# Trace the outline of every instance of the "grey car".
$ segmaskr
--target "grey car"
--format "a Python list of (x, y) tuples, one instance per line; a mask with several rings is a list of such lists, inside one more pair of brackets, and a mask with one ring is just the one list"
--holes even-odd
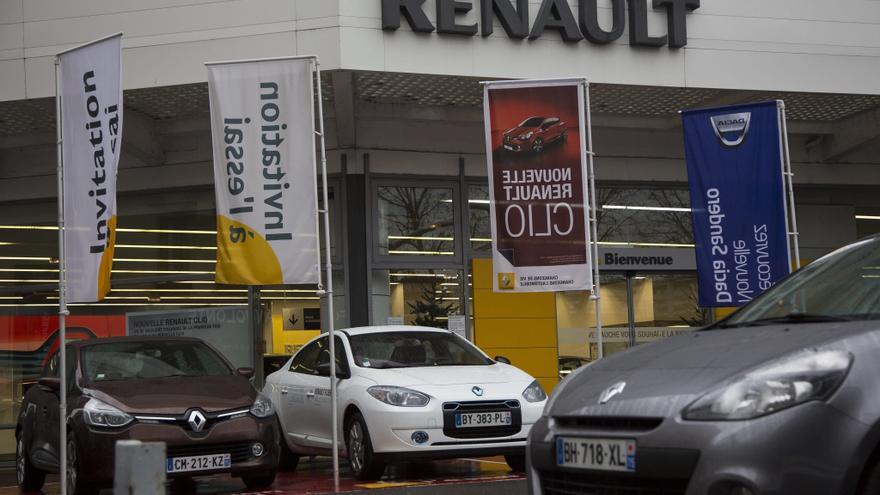
[(781, 282), (725, 320), (699, 331), (631, 349), (583, 367), (561, 382), (549, 400), (541, 420), (531, 430), (528, 449), (529, 490), (533, 494), (641, 494), (735, 495), (880, 494), (880, 236), (854, 243), (816, 261)]

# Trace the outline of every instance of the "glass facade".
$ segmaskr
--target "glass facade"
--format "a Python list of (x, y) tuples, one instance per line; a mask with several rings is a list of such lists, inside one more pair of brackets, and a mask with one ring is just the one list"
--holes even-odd
[[(247, 286), (220, 286), (213, 283), (216, 248), (215, 219), (211, 189), (187, 192), (172, 192), (150, 195), (119, 195), (120, 211), (135, 211), (120, 218), (112, 291), (102, 304), (72, 305), (68, 331), (71, 339), (125, 335), (128, 316), (158, 312), (175, 313), (231, 306), (244, 308), (260, 320), (250, 325), (256, 332), (253, 355), (261, 357), (266, 374), (274, 371), (306, 342), (327, 327), (327, 299), (312, 286), (262, 287), (258, 307), (250, 306)], [(471, 259), (488, 257), (492, 253), (488, 187), (484, 179), (406, 179), (378, 175), (370, 178), (366, 201), (369, 248), (353, 255), (366, 257), (367, 273), (366, 293), (370, 323), (449, 327), (450, 317), (466, 315), (466, 334), (472, 337), (475, 308), (469, 274)], [(12, 432), (23, 390), (35, 382), (57, 330), (57, 230), (54, 226), (54, 202), (36, 208), (43, 216), (0, 226), (0, 309), (0, 333), (6, 345), (0, 365), (0, 426), (0, 453), (13, 453)], [(603, 272), (601, 298), (605, 355), (704, 324), (708, 315), (696, 305), (696, 281), (694, 273)], [(689, 248), (692, 244), (687, 198), (685, 190), (610, 186), (599, 188), (599, 247)], [(560, 368), (573, 368), (598, 356), (595, 328), (595, 306), (588, 292), (568, 292), (555, 295)], [(345, 265), (351, 256), (346, 237), (349, 221), (342, 179), (334, 179), (329, 189), (334, 296), (334, 321), (338, 329), (349, 325), (350, 298), (353, 283)]]

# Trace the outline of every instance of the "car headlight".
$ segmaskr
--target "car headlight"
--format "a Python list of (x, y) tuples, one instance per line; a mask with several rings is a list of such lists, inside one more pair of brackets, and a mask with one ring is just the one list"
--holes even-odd
[(540, 384), (537, 380), (534, 380), (522, 393), (523, 398), (527, 401), (531, 403), (540, 402), (546, 399), (547, 397)]
[(257, 418), (265, 418), (275, 414), (274, 406), (269, 398), (262, 394), (258, 394), (256, 399), (250, 409), (250, 413)]
[(124, 426), (132, 422), (135, 419), (130, 415), (113, 406), (94, 398), (90, 398), (83, 408), (83, 413), (84, 421), (90, 426), (115, 428)]
[(682, 418), (689, 420), (746, 420), (769, 414), (807, 401), (827, 399), (842, 383), (853, 361), (853, 356), (846, 351), (812, 349), (797, 353), (751, 371), (727, 383), (718, 389), (701, 397), (683, 411)]
[(428, 404), (430, 398), (426, 395), (416, 391), (401, 387), (387, 386), (372, 386), (367, 389), (367, 392), (376, 399), (391, 405), (403, 407), (422, 407)]

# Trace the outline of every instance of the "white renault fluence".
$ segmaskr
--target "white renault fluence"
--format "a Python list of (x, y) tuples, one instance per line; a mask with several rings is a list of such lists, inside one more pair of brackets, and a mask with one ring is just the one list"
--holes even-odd
[[(379, 326), (338, 330), (336, 341), (340, 451), (347, 455), (353, 474), (362, 481), (381, 478), (387, 463), (402, 460), (502, 455), (513, 470), (524, 470), (526, 441), (531, 427), (541, 416), (546, 400), (545, 392), (533, 377), (513, 366), (490, 358), (466, 340), (446, 330), (409, 326)], [(326, 334), (311, 340), (278, 371), (268, 376), (264, 392), (273, 401), (282, 427), (288, 468), (294, 468), (300, 455), (327, 455), (331, 453), (331, 418), (328, 338)]]

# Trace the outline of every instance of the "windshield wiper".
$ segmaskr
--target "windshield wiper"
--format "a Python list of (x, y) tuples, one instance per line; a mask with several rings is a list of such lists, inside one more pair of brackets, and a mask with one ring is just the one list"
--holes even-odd
[(735, 323), (721, 324), (717, 328), (733, 328), (742, 327), (761, 326), (790, 323), (796, 324), (803, 323), (810, 323), (833, 322), (853, 321), (855, 318), (849, 317), (829, 315), (806, 313), (793, 312), (783, 316), (765, 318)]

